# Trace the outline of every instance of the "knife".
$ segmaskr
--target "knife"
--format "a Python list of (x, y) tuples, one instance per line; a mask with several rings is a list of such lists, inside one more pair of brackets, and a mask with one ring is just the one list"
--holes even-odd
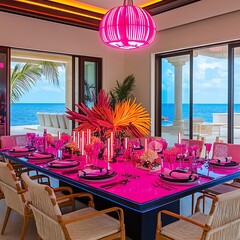
[(62, 171), (62, 174), (73, 174), (78, 173), (79, 169), (74, 169), (76, 170), (70, 170)]
[(212, 180), (216, 178), (209, 176), (199, 173), (197, 173), (200, 177)]
[(115, 182), (103, 185), (100, 186), (100, 188), (106, 188), (104, 189), (110, 188), (117, 185), (122, 184), (124, 184), (128, 182), (130, 180), (121, 180), (116, 182)]

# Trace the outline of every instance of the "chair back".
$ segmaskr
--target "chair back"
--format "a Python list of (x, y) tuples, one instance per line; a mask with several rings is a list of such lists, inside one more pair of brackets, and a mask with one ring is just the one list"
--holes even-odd
[(1, 136), (1, 148), (10, 148), (18, 146), (26, 146), (28, 144), (28, 140), (26, 135), (14, 135), (10, 136), (6, 135), (7, 136)]
[(214, 142), (213, 151), (213, 157), (232, 157), (232, 160), (240, 163), (240, 144), (232, 144), (220, 142)]
[(16, 144), (15, 139), (11, 136), (2, 136), (0, 137), (1, 141), (1, 148), (11, 148), (15, 146), (16, 146)]
[(206, 240), (223, 239), (240, 239), (240, 234), (239, 230), (240, 226), (240, 189), (237, 189), (237, 190), (218, 195), (217, 198), (218, 199), (214, 212), (212, 216), (209, 216), (208, 223), (208, 224), (211, 228), (207, 235)]
[(58, 223), (62, 220), (62, 215), (59, 207), (56, 201), (56, 197), (54, 192), (49, 186), (37, 183), (30, 179), (26, 173), (24, 173), (20, 176), (25, 183), (28, 188), (30, 195), (31, 202), (30, 206), (33, 212), (36, 223), (37, 229), (39, 236), (43, 239), (56, 239), (60, 240), (65, 238), (61, 225)]
[(2, 162), (0, 162), (0, 184), (3, 194), (4, 194), (7, 206), (8, 206), (19, 213), (23, 215), (24, 211), (25, 211), (26, 207), (25, 208), (26, 197), (23, 190), (20, 185), (13, 168), (11, 164)]
[(188, 147), (198, 146), (199, 151), (197, 155), (200, 156), (203, 148), (204, 141), (202, 140), (185, 139), (182, 139), (181, 142), (182, 144), (186, 144), (187, 148)]
[(212, 157), (226, 157), (230, 156), (228, 154), (228, 148), (229, 144), (228, 143), (218, 142), (214, 142), (213, 147)]
[(229, 144), (228, 152), (229, 156), (231, 156), (233, 161), (240, 163), (240, 144)]

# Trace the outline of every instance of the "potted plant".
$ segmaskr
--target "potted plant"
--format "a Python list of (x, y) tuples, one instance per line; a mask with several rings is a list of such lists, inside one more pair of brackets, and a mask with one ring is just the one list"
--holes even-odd
[(131, 74), (126, 77), (122, 83), (121, 83), (116, 80), (117, 86), (112, 89), (109, 93), (111, 100), (111, 106), (114, 110), (115, 105), (119, 102), (123, 102), (131, 98), (133, 98), (132, 92), (135, 86), (135, 78), (133, 74)]

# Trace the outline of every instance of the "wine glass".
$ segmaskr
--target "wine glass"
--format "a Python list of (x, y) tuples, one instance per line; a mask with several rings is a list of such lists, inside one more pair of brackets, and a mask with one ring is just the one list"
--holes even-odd
[(64, 141), (60, 139), (55, 139), (54, 142), (55, 148), (57, 151), (57, 159), (62, 159), (62, 148), (64, 144)]
[(36, 136), (35, 139), (34, 146), (37, 150), (39, 152), (43, 152), (43, 137), (39, 136)]
[(94, 148), (93, 144), (86, 144), (84, 148), (85, 149), (86, 157), (86, 163), (85, 167), (88, 167), (92, 168), (93, 166), (92, 162), (91, 164), (91, 159), (94, 154), (93, 151), (94, 153)]
[(205, 159), (207, 162), (208, 163), (210, 159), (209, 158), (210, 150), (211, 152), (212, 143), (207, 143), (203, 144), (205, 145), (206, 152), (205, 153)]
[(181, 170), (186, 170), (186, 169), (182, 167), (182, 160), (184, 159), (187, 149), (187, 148), (186, 144), (175, 143), (177, 144), (174, 145), (177, 150), (177, 154), (178, 152), (177, 156), (179, 161), (179, 165), (178, 169)]
[(26, 134), (28, 141), (28, 145), (29, 147), (33, 147), (34, 146), (35, 136), (36, 138), (36, 133), (28, 132), (30, 133), (26, 133)]

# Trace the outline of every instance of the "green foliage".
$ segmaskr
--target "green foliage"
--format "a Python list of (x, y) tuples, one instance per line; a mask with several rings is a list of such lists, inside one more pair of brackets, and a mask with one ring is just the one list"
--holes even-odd
[(114, 107), (116, 104), (116, 103), (125, 101), (128, 99), (133, 97), (132, 92), (135, 86), (135, 78), (133, 74), (127, 76), (122, 83), (119, 83), (116, 79), (117, 86), (112, 89), (109, 93), (111, 100), (111, 105), (114, 109)]
[(43, 76), (48, 80), (50, 84), (52, 84), (56, 86), (59, 86), (59, 73), (58, 66), (56, 63), (48, 61), (39, 61), (38, 63), (28, 62), (24, 64), (16, 64), (12, 71), (12, 72), (10, 80), (11, 98), (11, 102), (14, 103), (19, 101), (21, 97), (33, 87), (37, 82), (42, 80), (42, 76)]

